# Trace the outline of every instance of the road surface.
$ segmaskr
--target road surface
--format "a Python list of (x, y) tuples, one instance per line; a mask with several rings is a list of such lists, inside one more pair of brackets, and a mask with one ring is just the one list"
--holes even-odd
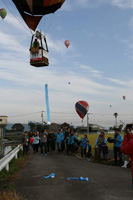
[[(117, 166), (111, 166), (88, 162), (73, 156), (69, 156), (65, 154), (54, 152), (50, 152), (47, 156), (35, 155), (32, 152), (29, 156), (29, 159), (27, 163), (25, 168), (19, 172), (20, 177), (15, 182), (16, 191), (28, 200), (90, 200), (133, 200), (133, 191), (131, 183), (131, 170), (122, 168)], [(90, 178), (88, 182), (76, 180), (67, 180), (68, 177), (79, 177), (81, 176)], [(56, 173), (56, 177), (52, 179), (45, 179), (42, 177), (48, 175), (52, 173)]]

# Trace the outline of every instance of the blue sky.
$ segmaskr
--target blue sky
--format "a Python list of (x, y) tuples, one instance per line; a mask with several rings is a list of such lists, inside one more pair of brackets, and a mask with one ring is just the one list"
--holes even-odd
[[(0, 3), (0, 8), (5, 8), (7, 11), (7, 16), (4, 20), (0, 20), (0, 93), (0, 114), (8, 116), (8, 122), (19, 122), (26, 123), (29, 121), (41, 121), (41, 110), (46, 111), (45, 100), (45, 85), (47, 82), (49, 89), (49, 100), (51, 116), (51, 122), (61, 123), (66, 122), (76, 125), (82, 125), (81, 120), (75, 111), (75, 103), (80, 100), (84, 100), (89, 103), (90, 123), (94, 123), (102, 125), (106, 127), (113, 126), (115, 121), (113, 114), (118, 111), (118, 125), (121, 119), (125, 123), (132, 123), (133, 111), (133, 82), (132, 78), (133, 70), (133, 0), (66, 0), (62, 8), (53, 14), (45, 16), (39, 24), (37, 29), (42, 31), (46, 36), (49, 48), (49, 67), (37, 68), (30, 66), (29, 61), (29, 49), (31, 38), (31, 34), (18, 12), (11, 0), (2, 0)], [(64, 40), (70, 40), (70, 45), (68, 49), (64, 46)], [(126, 94), (126, 100), (121, 99)], [(44, 118), (46, 121), (46, 112), (44, 112)], [(86, 125), (86, 117), (83, 124)], [(7, 8), (4, 2), (7, 4)]]

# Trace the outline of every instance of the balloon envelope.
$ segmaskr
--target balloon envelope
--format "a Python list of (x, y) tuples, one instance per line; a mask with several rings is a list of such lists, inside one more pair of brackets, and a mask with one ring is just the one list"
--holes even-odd
[(6, 16), (7, 14), (7, 11), (6, 10), (2, 8), (1, 10), (0, 8), (0, 15), (3, 20)]
[(126, 98), (126, 96), (123, 96), (124, 101)]
[(89, 104), (85, 101), (82, 100), (78, 101), (75, 105), (76, 112), (77, 112), (80, 118), (84, 119), (84, 118), (87, 113), (89, 109)]
[(22, 17), (29, 28), (35, 31), (36, 28), (38, 24), (43, 16), (48, 14), (53, 13), (60, 8), (65, 1), (66, 0), (12, 0), (17, 8)]
[(64, 43), (67, 48), (69, 47), (70, 43), (69, 39), (68, 41), (67, 39)]

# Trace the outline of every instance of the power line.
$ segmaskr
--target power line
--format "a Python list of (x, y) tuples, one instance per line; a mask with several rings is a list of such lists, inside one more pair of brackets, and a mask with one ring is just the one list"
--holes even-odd
[[(12, 116), (8, 116), (11, 117), (18, 117), (21, 116), (19, 117), (29, 115), (40, 113), (42, 112), (42, 111), (37, 111), (39, 112), (30, 113), (18, 115)], [(44, 112), (45, 112), (44, 110), (43, 113)]]
[[(21, 117), (29, 115), (37, 114), (38, 113), (42, 113), (42, 111), (38, 111), (37, 112), (29, 113), (22, 114), (10, 116), (8, 117)], [(88, 114), (93, 116), (92, 117), (97, 115), (105, 117), (103, 116), (112, 116), (113, 118), (113, 114), (98, 113), (90, 113)], [(65, 112), (51, 112), (51, 114), (56, 114), (71, 115), (77, 115), (77, 113)], [(117, 116), (123, 116), (121, 115), (126, 116), (132, 116), (133, 114), (120, 114)], [(44, 112), (46, 113), (46, 111), (43, 111)], [(58, 119), (60, 118), (59, 116)], [(57, 120), (57, 117), (56, 118)]]
[(26, 30), (32, 34), (32, 33), (31, 29), (29, 29), (20, 21), (18, 17), (17, 18), (15, 14), (14, 16), (14, 13), (12, 11), (7, 5), (4, 0), (2, 0), (2, 1), (8, 9), (12, 14), (18, 21)]

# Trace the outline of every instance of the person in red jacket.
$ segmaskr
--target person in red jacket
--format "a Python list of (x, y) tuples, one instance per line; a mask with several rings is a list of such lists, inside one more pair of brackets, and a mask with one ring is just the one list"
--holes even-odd
[(133, 186), (133, 136), (132, 132), (133, 128), (133, 124), (127, 124), (125, 129), (125, 133), (126, 133), (124, 137), (124, 138), (121, 148), (121, 152), (126, 155), (129, 155), (131, 160), (131, 164), (132, 176), (132, 188)]

